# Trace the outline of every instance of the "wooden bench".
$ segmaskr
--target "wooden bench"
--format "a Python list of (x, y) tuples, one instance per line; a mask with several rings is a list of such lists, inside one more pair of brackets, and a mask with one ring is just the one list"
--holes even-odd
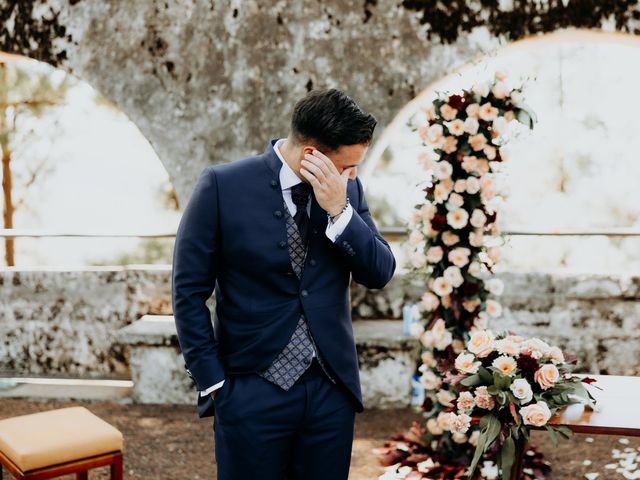
[[(622, 435), (640, 437), (640, 417), (633, 410), (640, 402), (640, 377), (606, 375), (574, 374), (579, 377), (589, 377), (598, 380), (592, 385), (584, 384), (596, 400), (596, 409), (592, 410), (582, 404), (573, 404), (566, 407), (561, 410), (549, 420), (549, 425), (565, 426), (576, 433), (599, 435)], [(522, 475), (523, 461), (526, 445), (516, 445), (516, 458), (513, 465), (513, 479), (520, 479)], [(473, 416), (472, 423), (477, 424), (480, 417)], [(537, 430), (544, 430), (544, 426), (540, 428), (532, 427)]]
[(8, 418), (0, 420), (0, 480), (2, 476), (2, 466), (18, 480), (44, 480), (75, 473), (77, 480), (88, 480), (88, 470), (109, 465), (112, 480), (123, 480), (123, 436), (117, 429), (94, 414), (84, 407), (76, 406)]

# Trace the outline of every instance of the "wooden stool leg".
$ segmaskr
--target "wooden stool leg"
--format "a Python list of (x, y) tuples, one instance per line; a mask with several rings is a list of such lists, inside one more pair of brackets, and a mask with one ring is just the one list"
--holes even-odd
[(77, 472), (76, 475), (76, 480), (88, 480), (88, 471), (84, 471), (80, 472)]
[(111, 480), (123, 480), (123, 458), (122, 454), (119, 454), (114, 457), (114, 460), (110, 467), (111, 473)]

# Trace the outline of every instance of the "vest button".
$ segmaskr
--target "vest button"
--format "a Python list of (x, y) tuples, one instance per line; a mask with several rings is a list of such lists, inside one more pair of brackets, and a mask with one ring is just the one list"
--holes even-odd
[(270, 182), (270, 186), (275, 189), (278, 185), (278, 182), (274, 179), (273, 178)]
[(286, 246), (286, 242), (283, 240), (281, 240), (278, 244), (279, 247), (281, 248), (285, 248)]
[(310, 365), (311, 360), (310, 358), (306, 358), (302, 361), (304, 361), (304, 363), (308, 365), (309, 363)]
[(283, 215), (282, 211), (278, 210), (274, 211), (273, 215), (277, 218), (281, 218)]

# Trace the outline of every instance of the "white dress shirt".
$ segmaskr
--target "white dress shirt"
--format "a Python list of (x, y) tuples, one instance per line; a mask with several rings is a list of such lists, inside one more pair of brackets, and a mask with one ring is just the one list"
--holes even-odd
[[(291, 168), (283, 157), (279, 149), (285, 139), (281, 138), (275, 144), (273, 149), (282, 162), (282, 167), (280, 170), (279, 177), (282, 195), (292, 217), (296, 214), (297, 208), (292, 199), (291, 188), (302, 181)], [(336, 222), (328, 221), (327, 227), (325, 231), (326, 236), (333, 242), (335, 242), (336, 237), (341, 234), (351, 218), (353, 211), (351, 205), (348, 205), (346, 210), (340, 216)], [(222, 381), (200, 392), (202, 397), (221, 387), (225, 380)], [(312, 199), (310, 194), (307, 206), (307, 212), (310, 217), (310, 212)]]

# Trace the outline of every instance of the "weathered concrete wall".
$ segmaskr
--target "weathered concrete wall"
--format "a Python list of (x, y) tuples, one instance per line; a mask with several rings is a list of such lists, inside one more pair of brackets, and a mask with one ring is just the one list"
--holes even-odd
[[(13, 375), (47, 375), (130, 378), (130, 360), (127, 350), (116, 342), (116, 331), (147, 314), (171, 314), (169, 266), (150, 269), (106, 268), (70, 271), (0, 270), (0, 372)], [(584, 276), (503, 273), (498, 275), (506, 284), (503, 298), (504, 316), (490, 325), (492, 329), (509, 328), (522, 335), (538, 336), (558, 345), (581, 358), (583, 372), (640, 375), (640, 277)], [(423, 286), (408, 283), (402, 275), (397, 275), (383, 291), (370, 291), (352, 283), (352, 302), (354, 319), (400, 318), (402, 305), (407, 301), (419, 299)], [(366, 344), (358, 347), (367, 350), (366, 357), (382, 363), (390, 350), (382, 344)]]
[(207, 164), (230, 161), (264, 150), (267, 139), (285, 134), (294, 101), (314, 87), (336, 87), (345, 90), (379, 119), (378, 135), (401, 108), (429, 84), (498, 45), (501, 38), (510, 40), (571, 27), (638, 33), (638, 8), (636, 0), (536, 0), (435, 2), (427, 0), (334, 0), (316, 1), (249, 0), (137, 1), (99, 0), (0, 0), (0, 18), (6, 19), (0, 30), (0, 50), (37, 58), (67, 70), (88, 81), (127, 114), (149, 140), (170, 173), (182, 202), (187, 198), (200, 170)]

